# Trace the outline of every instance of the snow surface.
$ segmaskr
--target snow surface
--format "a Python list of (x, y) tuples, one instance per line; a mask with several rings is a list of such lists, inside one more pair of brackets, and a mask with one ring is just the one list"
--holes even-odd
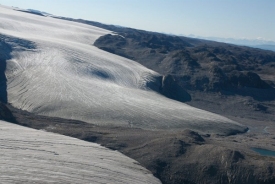
[(146, 88), (146, 83), (154, 81), (154, 77), (160, 75), (133, 61), (104, 51), (93, 46), (94, 41), (101, 36), (107, 34), (113, 34), (109, 31), (83, 24), (30, 14), (13, 10), (0, 5), (0, 38), (13, 46), (12, 59), (7, 61), (7, 68), (6, 72), (8, 91), (8, 102), (18, 108), (43, 115), (81, 120), (91, 123), (102, 125), (110, 124), (148, 129), (166, 129), (189, 128), (210, 133), (227, 133), (232, 130), (244, 131), (245, 127), (238, 123), (221, 116), (166, 98)]
[(83, 141), (73, 138), (47, 132), (32, 129), (1, 121), (0, 122), (0, 183), (87, 183), (101, 183), (127, 184), (131, 183), (140, 184), (157, 184), (161, 183), (149, 171), (142, 167), (135, 161), (116, 151), (112, 151), (97, 144)]

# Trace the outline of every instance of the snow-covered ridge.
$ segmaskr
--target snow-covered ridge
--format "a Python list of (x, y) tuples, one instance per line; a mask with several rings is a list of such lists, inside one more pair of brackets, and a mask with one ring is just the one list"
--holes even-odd
[[(159, 74), (131, 60), (100, 50), (93, 46), (94, 41), (101, 36), (107, 34), (113, 34), (109, 31), (83, 24), (30, 14), (9, 9), (4, 7), (0, 7), (0, 29), (1, 39), (13, 46), (12, 59), (8, 60), (6, 70), (8, 94), (8, 102), (17, 108), (44, 115), (75, 119), (102, 125), (110, 124), (151, 129), (166, 129), (189, 128), (211, 133), (226, 133), (237, 131), (244, 131), (245, 127), (224, 117), (215, 114), (191, 107), (185, 104), (168, 99), (146, 88), (146, 83), (151, 82)], [(19, 46), (17, 42), (10, 38), (16, 38), (29, 41), (36, 47), (32, 48), (27, 45)]]
[(94, 143), (90, 143), (73, 138), (51, 133), (31, 129), (1, 121), (0, 122), (0, 147), (1, 151), (0, 168), (0, 179), (1, 183), (111, 183), (118, 184), (125, 183), (156, 184), (161, 183), (150, 172), (142, 167), (135, 161), (127, 157), (116, 151), (113, 151)]

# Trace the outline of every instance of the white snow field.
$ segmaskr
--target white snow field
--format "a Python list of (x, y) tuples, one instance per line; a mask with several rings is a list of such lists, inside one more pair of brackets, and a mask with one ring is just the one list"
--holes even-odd
[(101, 50), (93, 46), (94, 41), (101, 36), (112, 32), (103, 29), (83, 24), (25, 13), (13, 10), (0, 5), (0, 38), (12, 46), (12, 59), (8, 60), (6, 72), (7, 80), (8, 102), (18, 108), (42, 115), (59, 117), (80, 120), (100, 125), (116, 125), (142, 128), (147, 129), (165, 129), (169, 130), (187, 128), (210, 133), (217, 133), (221, 134), (233, 131), (244, 131), (247, 127), (221, 116), (169, 99), (151, 90), (146, 88), (146, 83), (154, 81), (154, 76), (159, 76), (159, 74), (133, 61)]
[(161, 183), (158, 179), (153, 176), (149, 171), (142, 167), (135, 161), (116, 151), (112, 151), (97, 144), (83, 141), (77, 139), (56, 134), (32, 129), (8, 123), (0, 120), (0, 183), (82, 183), (87, 183), (100, 184), (104, 183), (125, 184), (133, 183), (138, 184), (157, 184)]

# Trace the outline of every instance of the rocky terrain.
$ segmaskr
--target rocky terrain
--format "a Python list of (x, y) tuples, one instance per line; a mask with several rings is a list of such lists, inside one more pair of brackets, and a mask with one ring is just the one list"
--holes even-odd
[(158, 72), (163, 75), (162, 86), (159, 90), (159, 92), (170, 98), (187, 103), (193, 106), (223, 115), (233, 119), (238, 118), (242, 123), (256, 120), (265, 122), (271, 122), (271, 126), (274, 126), (275, 102), (275, 91), (274, 87), (275, 81), (275, 52), (223, 43), (168, 35), (127, 28), (111, 28), (108, 29), (116, 31), (117, 35), (106, 35), (96, 40), (95, 45), (102, 49), (134, 60), (153, 70)]

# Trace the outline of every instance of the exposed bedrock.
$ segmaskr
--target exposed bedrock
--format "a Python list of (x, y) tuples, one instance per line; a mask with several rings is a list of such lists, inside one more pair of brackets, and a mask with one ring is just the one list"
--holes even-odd
[(7, 103), (7, 83), (6, 85), (7, 80), (5, 75), (6, 65), (6, 60), (11, 58), (10, 54), (11, 52), (11, 48), (4, 40), (4, 38), (1, 34), (0, 36), (0, 102), (3, 101), (1, 102)]
[(166, 94), (175, 89), (195, 90), (209, 92), (218, 92), (229, 91), (234, 95), (249, 96), (257, 100), (275, 100), (274, 85), (275, 81), (273, 76), (274, 70), (275, 52), (215, 42), (204, 40), (198, 40), (195, 42), (185, 37), (180, 37), (168, 35), (162, 35), (156, 33), (124, 28), (114, 30), (120, 35), (105, 35), (96, 40), (94, 45), (103, 50), (132, 59), (149, 68), (163, 75), (172, 75), (173, 81), (173, 85), (169, 85), (169, 89), (167, 92), (167, 82), (163, 94), (167, 97), (181, 101), (186, 101), (185, 96), (182, 100), (182, 94)]
[(146, 83), (146, 87), (163, 95), (167, 97), (168, 98), (182, 102), (190, 101), (191, 99), (191, 97), (185, 89), (181, 86), (179, 84), (176, 80), (174, 76), (170, 75), (165, 75), (163, 76), (158, 76), (154, 77), (154, 79)]
[(161, 90), (160, 90), (163, 95), (169, 98), (183, 102), (190, 101), (191, 99), (191, 97), (185, 89), (181, 86), (178, 83), (172, 75), (167, 75), (162, 77), (162, 83)]
[(11, 111), (8, 109), (4, 103), (0, 102), (0, 120), (2, 120), (10, 122), (15, 122), (15, 120), (14, 116), (13, 116)]

